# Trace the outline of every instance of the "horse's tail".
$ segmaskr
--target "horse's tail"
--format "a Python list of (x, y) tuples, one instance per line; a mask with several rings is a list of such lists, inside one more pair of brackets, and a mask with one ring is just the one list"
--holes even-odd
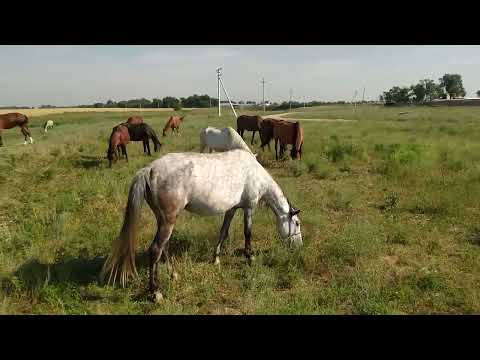
[(124, 288), (129, 276), (139, 276), (135, 264), (135, 250), (137, 238), (136, 228), (142, 205), (146, 196), (149, 185), (149, 180), (150, 168), (144, 168), (138, 172), (134, 178), (130, 187), (129, 194), (122, 227), (120, 234), (113, 242), (111, 252), (104, 264), (100, 276), (101, 280), (108, 285), (112, 280), (114, 286), (118, 274), (120, 285)]
[(298, 121), (294, 123), (295, 135), (295, 149), (298, 151), (300, 148), (303, 142), (303, 132), (302, 132), (300, 127), (300, 123)]

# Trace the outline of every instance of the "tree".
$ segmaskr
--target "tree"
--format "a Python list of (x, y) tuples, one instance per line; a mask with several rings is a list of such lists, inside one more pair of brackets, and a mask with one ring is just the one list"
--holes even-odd
[(479, 89), (476, 93), (477, 97), (480, 97), (480, 91)]
[(451, 99), (457, 97), (463, 97), (467, 94), (463, 86), (461, 75), (457, 74), (446, 74), (440, 79), (440, 86), (445, 89)]
[(410, 88), (406, 87), (401, 87), (395, 86), (388, 91), (383, 93), (383, 97), (385, 101), (385, 102), (390, 103), (390, 102), (401, 103), (408, 103), (410, 100), (411, 93), (410, 92)]
[(175, 108), (175, 107), (180, 105), (180, 100), (174, 97), (167, 96), (169, 97), (164, 97), (162, 100), (162, 107), (167, 108)]
[(418, 103), (423, 102), (425, 99), (426, 93), (426, 89), (423, 83), (421, 82), (417, 83), (419, 84), (413, 85), (411, 86), (411, 90), (414, 96), (412, 100)]
[(114, 101), (110, 100), (109, 100), (105, 103), (105, 107), (110, 108), (116, 107), (116, 103)]

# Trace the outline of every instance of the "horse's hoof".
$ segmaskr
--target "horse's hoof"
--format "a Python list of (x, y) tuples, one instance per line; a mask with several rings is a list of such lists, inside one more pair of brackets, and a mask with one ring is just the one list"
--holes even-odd
[(219, 257), (216, 257), (214, 261), (214, 265), (220, 266), (220, 261)]
[(174, 271), (171, 276), (171, 277), (173, 281), (177, 281), (179, 280), (179, 276), (177, 272)]
[(163, 302), (164, 299), (162, 293), (158, 290), (153, 293), (153, 298), (154, 302), (158, 304), (162, 302)]

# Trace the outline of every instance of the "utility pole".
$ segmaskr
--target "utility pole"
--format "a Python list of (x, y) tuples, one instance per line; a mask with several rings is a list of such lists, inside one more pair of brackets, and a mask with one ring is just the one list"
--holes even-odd
[(365, 87), (364, 85), (363, 91), (362, 100), (362, 105), (364, 102), (365, 88)]
[(265, 81), (263, 77), (262, 76), (262, 80), (261, 82), (263, 86), (263, 110), (265, 113)]
[(220, 76), (219, 77), (219, 81), (225, 94), (233, 112), (236, 118), (238, 117), (236, 112), (231, 101), (225, 88), (222, 80)]
[(218, 99), (218, 115), (220, 118), (221, 114), (221, 107), (220, 90), (220, 80), (221, 72), (222, 68), (221, 67), (216, 69), (217, 75), (217, 81)]

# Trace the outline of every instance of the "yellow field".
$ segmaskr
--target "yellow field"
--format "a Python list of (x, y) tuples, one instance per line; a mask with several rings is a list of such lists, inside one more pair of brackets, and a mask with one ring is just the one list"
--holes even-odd
[[(13, 112), (18, 112), (27, 115), (28, 117), (43, 116), (53, 114), (57, 114), (69, 112), (133, 112), (142, 112), (146, 111), (165, 112), (173, 111), (172, 108), (111, 108), (53, 108), (49, 109), (47, 108), (45, 109), (1, 109), (0, 114), (3, 114)], [(185, 108), (181, 110), (192, 110)]]

